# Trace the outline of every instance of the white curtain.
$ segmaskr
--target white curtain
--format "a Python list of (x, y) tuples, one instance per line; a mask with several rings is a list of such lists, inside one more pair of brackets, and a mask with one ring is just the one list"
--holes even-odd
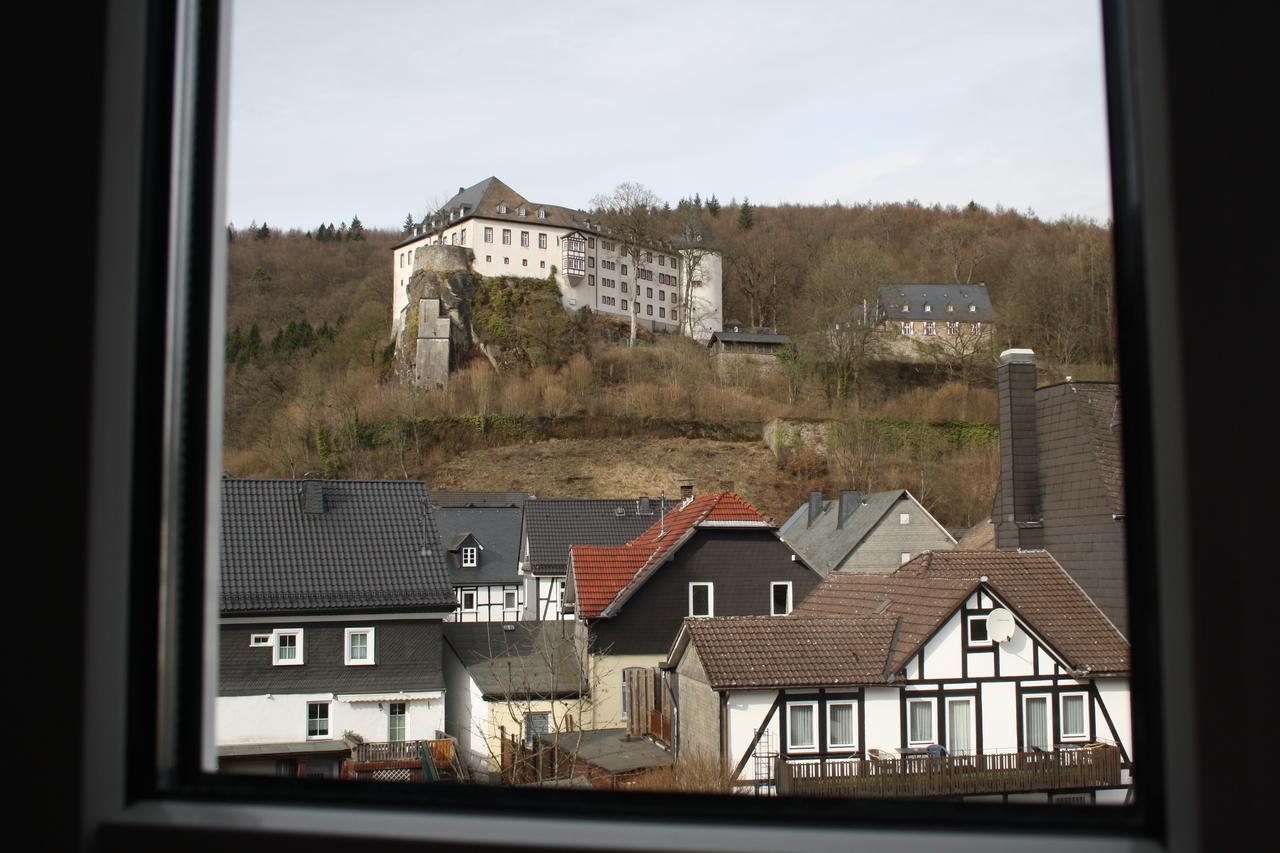
[(805, 705), (790, 707), (789, 729), (788, 746), (810, 748), (815, 747), (814, 728), (814, 710), (812, 706)]
[(1084, 696), (1064, 696), (1062, 703), (1062, 713), (1063, 717), (1062, 726), (1063, 734), (1067, 736), (1082, 736), (1086, 734), (1084, 715), (1085, 707)]
[(912, 743), (933, 742), (934, 738), (932, 730), (933, 716), (933, 707), (931, 702), (925, 701), (915, 701), (910, 704), (910, 716), (909, 739)]
[(1027, 698), (1025, 705), (1025, 718), (1024, 723), (1026, 735), (1027, 750), (1037, 747), (1044, 749), (1050, 749), (1049, 737), (1048, 702), (1048, 697)]
[(973, 750), (972, 735), (972, 700), (965, 699), (948, 701), (948, 753), (953, 754), (972, 754)]
[(854, 707), (850, 704), (831, 705), (828, 738), (829, 746), (836, 747), (847, 747), (855, 745), (854, 724)]

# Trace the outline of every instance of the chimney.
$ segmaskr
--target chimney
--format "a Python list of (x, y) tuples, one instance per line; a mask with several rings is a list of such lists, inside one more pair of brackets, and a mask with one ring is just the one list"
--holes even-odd
[(860, 492), (853, 490), (842, 490), (839, 495), (839, 509), (837, 521), (837, 529), (842, 529), (847, 521), (861, 504), (861, 497)]
[(821, 491), (811, 491), (808, 503), (809, 508), (807, 524), (806, 527), (811, 527), (821, 513), (823, 508), (823, 496)]
[(301, 484), (300, 491), (302, 498), (302, 508), (304, 512), (312, 514), (322, 514), (325, 510), (325, 504), (322, 480), (306, 480)]
[(637, 515), (646, 515), (651, 514), (650, 507), (650, 502), (648, 497), (642, 497), (637, 500)]
[(1001, 353), (997, 370), (998, 416), (1000, 436), (1000, 479), (995, 517), (997, 547), (1003, 549), (1043, 547), (1043, 538), (1040, 494), (1036, 396), (1037, 377), (1033, 351), (1029, 349), (1010, 349)]
[(460, 186), (458, 189), (458, 193), (461, 194), (465, 191), (465, 188)]
[(687, 500), (692, 498), (694, 493), (694, 485), (691, 483), (680, 484), (680, 496), (682, 500)]

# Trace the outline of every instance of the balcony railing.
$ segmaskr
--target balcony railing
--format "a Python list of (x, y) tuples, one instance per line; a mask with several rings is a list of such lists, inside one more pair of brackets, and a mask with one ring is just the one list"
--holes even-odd
[(780, 795), (852, 797), (857, 798), (918, 798), (1025, 792), (1042, 792), (1113, 787), (1121, 785), (1121, 760), (1118, 746), (1093, 743), (1085, 747), (1044, 752), (1017, 752), (948, 756), (907, 755), (876, 758), (778, 758), (776, 764), (776, 789)]

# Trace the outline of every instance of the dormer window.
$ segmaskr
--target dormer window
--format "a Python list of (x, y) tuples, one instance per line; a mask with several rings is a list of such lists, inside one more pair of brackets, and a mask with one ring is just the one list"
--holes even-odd
[(523, 205), (517, 208), (517, 214), (522, 217), (527, 215), (527, 210)]
[(478, 557), (479, 549), (474, 546), (468, 546), (461, 549), (462, 561), (462, 566), (466, 568), (474, 568), (478, 566)]
[(932, 312), (932, 308), (931, 304), (927, 303), (926, 303), (923, 309), (925, 313), (930, 313)]
[(907, 303), (903, 303), (901, 307), (901, 311), (906, 314), (909, 310), (909, 304)]
[(946, 311), (949, 312), (954, 312), (954, 305), (949, 303), (946, 307)]
[(538, 209), (536, 214), (539, 219), (547, 219), (546, 209)]
[(497, 210), (499, 214), (508, 214), (508, 208), (505, 203), (499, 203)]
[(974, 304), (970, 304), (968, 308), (969, 312), (971, 313), (975, 313), (976, 311), (976, 305)]

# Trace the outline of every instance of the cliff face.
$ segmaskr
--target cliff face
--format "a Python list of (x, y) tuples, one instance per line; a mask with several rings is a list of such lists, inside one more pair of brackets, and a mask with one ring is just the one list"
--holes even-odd
[(397, 343), (397, 372), (402, 382), (428, 388), (447, 385), (448, 372), (469, 357), (475, 340), (472, 325), (472, 302), (481, 280), (471, 269), (472, 252), (468, 248), (442, 245), (426, 247), (417, 251), (412, 275), (407, 285), (409, 313)]

